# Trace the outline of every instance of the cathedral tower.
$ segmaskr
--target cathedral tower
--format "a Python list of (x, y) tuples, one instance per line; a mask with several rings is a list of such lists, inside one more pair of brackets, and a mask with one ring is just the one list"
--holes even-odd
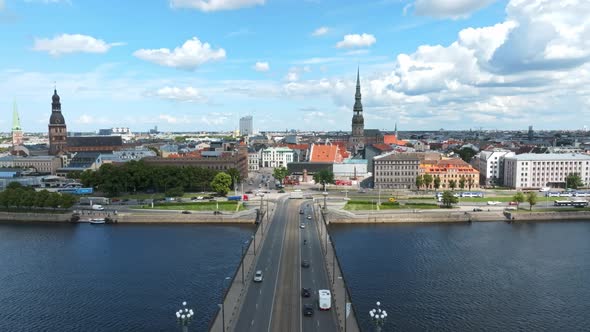
[(61, 107), (60, 98), (57, 92), (54, 88), (54, 93), (52, 97), (52, 113), (50, 117), (49, 126), (49, 155), (56, 155), (64, 151), (67, 143), (67, 130), (64, 118), (61, 112)]
[(363, 109), (361, 101), (360, 78), (359, 74), (359, 70), (357, 68), (357, 77), (355, 99), (355, 103), (353, 108), (352, 129), (352, 144), (356, 145), (364, 142), (364, 126)]

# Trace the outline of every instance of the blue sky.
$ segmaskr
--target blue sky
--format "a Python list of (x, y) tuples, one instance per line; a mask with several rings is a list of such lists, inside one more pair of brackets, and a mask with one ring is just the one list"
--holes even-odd
[(54, 82), (62, 99), (62, 107), (69, 131), (93, 131), (102, 128), (125, 126), (140, 132), (156, 125), (166, 131), (234, 130), (240, 116), (254, 115), (254, 129), (350, 130), (356, 70), (360, 66), (366, 128), (392, 130), (396, 122), (401, 130), (461, 129), (526, 129), (530, 124), (539, 129), (582, 129), (590, 104), (590, 2), (582, 0), (364, 0), (153, 0), (149, 1), (29, 0), (0, 0), (0, 39), (4, 45), (0, 63), (0, 104), (5, 111), (0, 119), (1, 132), (10, 130), (12, 101), (16, 98), (24, 131), (46, 131)]

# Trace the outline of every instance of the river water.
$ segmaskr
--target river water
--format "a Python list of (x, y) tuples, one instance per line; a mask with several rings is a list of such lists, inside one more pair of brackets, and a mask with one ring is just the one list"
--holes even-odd
[(498, 222), (459, 224), (332, 226), (331, 231), (344, 272), (363, 330), (372, 331), (368, 313), (379, 299), (389, 316), (383, 331), (590, 331), (590, 222), (572, 222), (509, 224)]
[[(496, 222), (465, 224), (381, 225), (332, 226), (331, 230), (363, 330), (372, 331), (367, 313), (379, 299), (390, 315), (383, 331), (590, 331), (590, 222), (508, 224)], [(0, 224), (0, 331), (179, 331), (174, 315), (184, 299), (197, 313), (190, 331), (206, 331), (227, 282), (223, 278), (233, 275), (241, 254), (241, 244), (249, 238), (254, 228), (247, 226), (176, 225), (64, 225), (28, 224)]]

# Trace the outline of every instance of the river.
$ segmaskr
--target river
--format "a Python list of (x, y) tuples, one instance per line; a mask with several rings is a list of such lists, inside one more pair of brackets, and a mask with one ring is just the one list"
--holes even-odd
[[(589, 331), (590, 322), (590, 222), (508, 224), (499, 222), (464, 224), (364, 225), (334, 225), (331, 230), (363, 331), (372, 331), (367, 313), (378, 299), (390, 314), (383, 331)], [(232, 276), (241, 254), (241, 244), (250, 237), (253, 226), (187, 225), (105, 225), (7, 224), (0, 224), (0, 331), (179, 331), (174, 315), (185, 299), (196, 314), (190, 331), (206, 331), (221, 296), (225, 277)]]

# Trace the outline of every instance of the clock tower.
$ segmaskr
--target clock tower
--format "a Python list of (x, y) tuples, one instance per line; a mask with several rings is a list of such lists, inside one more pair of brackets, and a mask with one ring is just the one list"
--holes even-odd
[(50, 117), (49, 126), (48, 125), (49, 131), (48, 133), (49, 137), (49, 155), (57, 155), (64, 152), (67, 142), (67, 130), (64, 118), (61, 112), (61, 107), (60, 98), (57, 92), (54, 88), (54, 93), (52, 97), (52, 113)]

